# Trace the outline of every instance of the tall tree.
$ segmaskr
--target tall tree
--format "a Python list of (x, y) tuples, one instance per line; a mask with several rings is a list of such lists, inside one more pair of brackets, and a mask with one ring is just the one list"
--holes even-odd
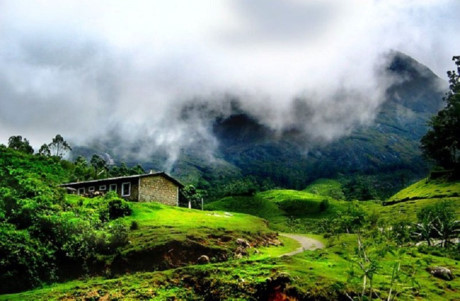
[(95, 154), (91, 157), (90, 164), (94, 167), (95, 173), (94, 178), (96, 179), (104, 176), (102, 175), (107, 172), (108, 168), (107, 162), (100, 156), (96, 154)]
[(75, 168), (74, 170), (72, 179), (75, 181), (87, 180), (91, 178), (93, 175), (93, 169), (89, 166), (87, 161), (85, 157), (81, 156), (78, 156), (74, 162)]
[(60, 134), (57, 134), (50, 144), (48, 144), (49, 149), (52, 155), (57, 156), (62, 158), (67, 152), (72, 150), (70, 146), (64, 139)]
[(32, 147), (27, 139), (22, 137), (23, 136), (11, 136), (8, 140), (8, 147), (28, 154), (33, 154), (34, 152), (33, 148)]
[(130, 174), (134, 175), (141, 174), (145, 174), (145, 171), (140, 164), (137, 164), (137, 165), (131, 168), (130, 170)]
[(448, 71), (447, 73), (449, 80), (449, 90), (445, 95), (446, 106), (430, 119), (429, 126), (431, 127), (421, 140), (421, 149), (426, 157), (432, 159), (441, 166), (447, 169), (458, 169), (460, 165), (460, 81), (460, 56), (454, 56), (453, 59), (457, 67), (457, 71)]
[(44, 156), (50, 156), (51, 154), (51, 152), (49, 146), (47, 144), (43, 144), (40, 148), (38, 152), (39, 155)]

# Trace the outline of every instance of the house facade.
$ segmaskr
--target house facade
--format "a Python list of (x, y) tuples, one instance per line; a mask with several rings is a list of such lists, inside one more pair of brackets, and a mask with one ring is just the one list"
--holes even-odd
[(184, 186), (177, 180), (163, 172), (154, 173), (119, 177), (95, 180), (69, 183), (62, 184), (61, 186), (67, 188), (76, 194), (88, 196), (100, 194), (104, 194), (109, 191), (114, 191), (123, 199), (131, 201), (145, 202), (156, 201), (167, 205), (178, 206), (179, 202), (179, 189)]

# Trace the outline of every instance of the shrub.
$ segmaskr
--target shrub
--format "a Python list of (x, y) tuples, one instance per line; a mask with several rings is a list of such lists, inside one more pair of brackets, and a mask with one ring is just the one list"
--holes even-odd
[(135, 230), (139, 229), (139, 225), (137, 221), (132, 221), (130, 226), (130, 230)]
[(125, 216), (129, 216), (132, 212), (132, 210), (129, 203), (123, 200), (119, 199), (112, 199), (114, 200), (109, 201), (108, 206), (109, 217), (110, 219), (114, 219)]
[(128, 242), (128, 229), (126, 225), (119, 221), (115, 221), (111, 226), (110, 224), (108, 231), (110, 235), (109, 242), (109, 247), (113, 250), (119, 247), (126, 245)]
[(441, 246), (445, 247), (449, 244), (451, 239), (458, 237), (458, 233), (460, 232), (460, 222), (456, 219), (454, 203), (446, 201), (445, 201), (421, 208), (423, 209), (417, 213), (418, 224), (417, 225), (417, 229), (415, 233), (419, 238), (426, 240), (428, 245), (431, 245), (431, 239), (436, 238), (441, 239)]
[(393, 223), (391, 228), (392, 230), (392, 236), (394, 240), (399, 244), (397, 245), (402, 245), (411, 241), (411, 229), (412, 225), (409, 221), (405, 220), (399, 220), (394, 223)]
[(13, 292), (26, 289), (40, 284), (42, 280), (48, 280), (53, 278), (54, 268), (52, 265), (53, 258), (51, 252), (42, 244), (38, 240), (33, 238), (25, 231), (17, 231), (11, 224), (1, 223), (0, 228), (0, 293), (4, 293)]

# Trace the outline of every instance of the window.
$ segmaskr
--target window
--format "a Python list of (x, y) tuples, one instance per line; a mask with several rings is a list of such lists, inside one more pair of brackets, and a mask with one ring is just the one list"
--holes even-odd
[(124, 196), (130, 196), (131, 184), (132, 183), (126, 182), (124, 184), (123, 182), (121, 189), (122, 187), (121, 195)]
[(88, 189), (89, 192), (94, 192), (95, 191), (95, 187), (94, 186), (90, 186)]
[(78, 195), (82, 195), (85, 194), (85, 188), (78, 188)]
[(117, 192), (117, 184), (110, 184), (109, 187), (109, 191), (113, 191)]
[(106, 185), (100, 185), (99, 187), (99, 191), (105, 191), (106, 189)]

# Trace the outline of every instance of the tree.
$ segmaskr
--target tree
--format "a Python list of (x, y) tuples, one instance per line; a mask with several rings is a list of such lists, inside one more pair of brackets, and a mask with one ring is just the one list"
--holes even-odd
[(34, 152), (34, 151), (28, 140), (25, 137), (23, 140), (22, 136), (11, 136), (8, 140), (8, 148), (14, 149), (24, 153), (31, 154), (35, 153)]
[(196, 189), (194, 185), (186, 185), (181, 191), (181, 195), (184, 197), (188, 204), (188, 206), (190, 206), (193, 208), (201, 208), (201, 202), (206, 193), (204, 190), (202, 190)]
[(460, 56), (454, 56), (453, 60), (457, 66), (457, 71), (448, 71), (447, 73), (449, 80), (449, 90), (445, 95), (446, 106), (435, 115), (431, 119), (428, 124), (431, 127), (421, 140), (421, 148), (425, 157), (432, 159), (441, 166), (447, 169), (458, 169), (460, 164), (460, 113)]
[(366, 217), (366, 213), (359, 204), (355, 202), (350, 202), (347, 207), (346, 210), (338, 212), (336, 218), (336, 224), (338, 228), (338, 232), (354, 233), (359, 230), (360, 227), (364, 224)]
[(140, 164), (137, 164), (137, 165), (131, 168), (130, 173), (133, 175), (141, 174), (145, 174), (145, 171)]
[(75, 181), (87, 180), (91, 178), (92, 176), (92, 169), (88, 164), (86, 158), (82, 156), (78, 156), (75, 161), (74, 163), (75, 169), (74, 167), (73, 175), (72, 179)]
[(419, 212), (417, 214), (418, 221), (416, 235), (425, 240), (426, 240), (428, 245), (431, 246), (431, 239), (439, 239), (442, 247), (447, 247), (451, 240), (460, 237), (460, 221), (456, 220), (455, 207), (451, 202), (444, 201), (439, 203), (425, 207)]
[(67, 152), (72, 150), (70, 146), (59, 133), (52, 140), (52, 142), (48, 144), (49, 149), (52, 155), (62, 158)]
[(99, 155), (95, 154), (91, 157), (90, 164), (94, 167), (95, 173), (95, 174), (94, 178), (97, 179), (100, 175), (108, 170), (107, 162), (101, 157)]
[(43, 144), (40, 148), (38, 152), (39, 155), (44, 156), (50, 156), (51, 154), (51, 152), (48, 145), (47, 144)]
[(129, 175), (129, 169), (125, 162), (122, 162), (119, 167), (118, 172), (119, 172), (119, 176), (125, 176)]

